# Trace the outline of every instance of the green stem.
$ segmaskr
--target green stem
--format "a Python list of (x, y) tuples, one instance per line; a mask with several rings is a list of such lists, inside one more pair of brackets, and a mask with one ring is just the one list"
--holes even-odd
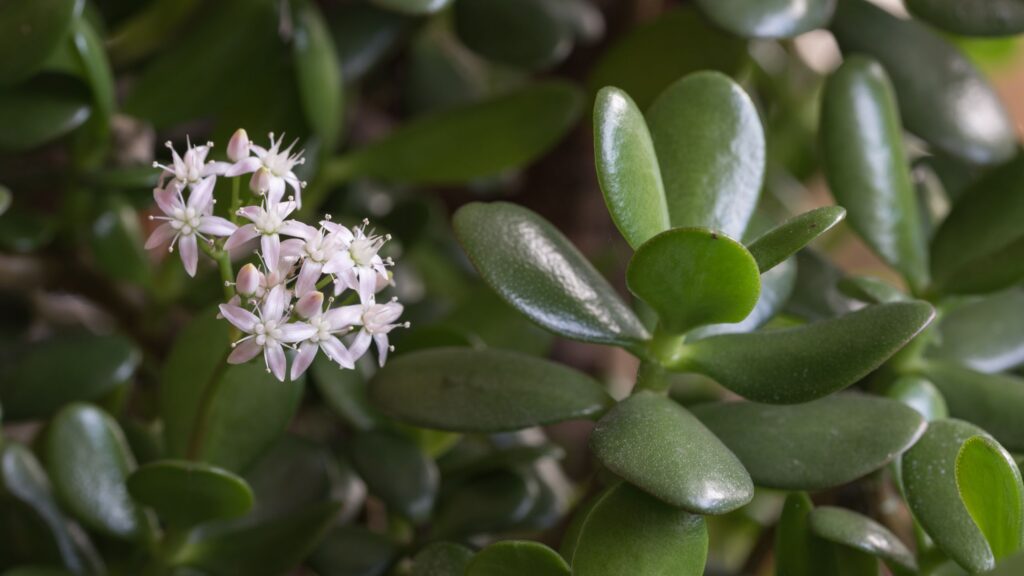
[(668, 374), (664, 367), (656, 363), (647, 361), (642, 361), (637, 372), (636, 382), (634, 387), (632, 393), (636, 393), (643, 390), (648, 390), (661, 393), (668, 390), (670, 383), (668, 379)]
[(683, 335), (665, 332), (660, 325), (656, 329), (653, 336), (648, 345), (648, 356), (661, 367), (673, 371), (686, 371), (686, 349), (684, 345), (685, 336)]
[(200, 241), (199, 246), (205, 253), (217, 262), (221, 277), (225, 297), (226, 301), (235, 296), (235, 291), (232, 284), (234, 277), (233, 266), (231, 262), (229, 252), (217, 246), (208, 244)]
[(241, 207), (240, 186), (240, 177), (232, 178), (232, 199), (229, 217), (231, 222), (237, 225), (239, 222), (238, 211)]

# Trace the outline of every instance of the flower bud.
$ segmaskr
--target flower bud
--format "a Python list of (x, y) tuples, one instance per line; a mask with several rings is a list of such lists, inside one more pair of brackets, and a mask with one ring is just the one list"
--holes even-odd
[(239, 128), (232, 136), (227, 146), (227, 156), (233, 162), (238, 162), (249, 156), (250, 150), (250, 141), (245, 129)]
[(323, 293), (318, 291), (310, 291), (300, 298), (296, 304), (295, 309), (300, 317), (307, 319), (322, 313), (322, 306), (324, 299)]
[(261, 168), (254, 172), (250, 180), (250, 189), (254, 192), (261, 195), (266, 194), (270, 187), (271, 179), (271, 175), (268, 170)]
[(256, 293), (259, 286), (261, 274), (253, 264), (249, 263), (242, 267), (237, 275), (236, 286), (236, 291), (243, 296), (250, 296)]

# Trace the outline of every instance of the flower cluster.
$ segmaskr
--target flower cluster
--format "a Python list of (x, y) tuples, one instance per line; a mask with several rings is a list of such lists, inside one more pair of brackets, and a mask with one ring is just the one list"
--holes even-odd
[[(231, 293), (228, 302), (220, 305), (220, 314), (242, 333), (227, 361), (242, 364), (262, 354), (268, 371), (283, 382), (287, 374), (293, 381), (305, 372), (320, 351), (342, 368), (354, 368), (355, 363), (375, 343), (381, 367), (391, 349), (388, 334), (397, 326), (404, 307), (395, 298), (378, 304), (377, 294), (392, 284), (388, 268), (394, 263), (378, 254), (390, 236), (375, 235), (365, 221), (351, 228), (335, 223), (328, 214), (316, 227), (289, 218), (301, 205), (301, 192), (305, 185), (292, 169), (303, 162), (302, 151), (292, 154), (295, 142), (281, 151), (282, 140), (270, 135), (271, 146), (265, 149), (250, 142), (244, 130), (238, 130), (228, 144), (228, 163), (205, 160), (213, 144), (189, 146), (182, 157), (168, 144), (173, 157), (170, 165), (154, 164), (163, 170), (153, 197), (164, 216), (150, 217), (161, 222), (147, 241), (147, 249), (170, 243), (170, 251), (177, 245), (187, 273), (195, 276), (201, 240), (205, 251), (221, 263), (224, 275), (232, 277), (230, 258), (250, 246), (256, 248), (256, 262), (243, 265), (233, 283), (226, 283)], [(250, 173), (249, 187), (259, 200), (259, 204), (234, 206), (229, 220), (214, 215), (213, 191), (218, 176), (237, 178)], [(295, 350), (289, 372), (285, 348)], [(321, 289), (331, 285), (333, 295), (326, 298)], [(295, 194), (284, 198), (289, 187)]]

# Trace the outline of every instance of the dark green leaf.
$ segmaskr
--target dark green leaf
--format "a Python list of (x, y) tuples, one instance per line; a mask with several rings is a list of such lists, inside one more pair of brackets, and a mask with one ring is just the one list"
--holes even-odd
[(96, 202), (98, 209), (90, 231), (91, 248), (97, 266), (111, 278), (144, 285), (151, 277), (150, 261), (143, 248), (144, 240), (137, 212), (122, 197), (111, 194)]
[(817, 576), (828, 573), (829, 560), (827, 548), (810, 533), (809, 516), (814, 506), (808, 495), (802, 492), (795, 492), (788, 495), (776, 530), (775, 545), (775, 570), (777, 574), (789, 576)]
[(80, 4), (75, 0), (7, 0), (0, 7), (0, 85), (8, 85), (16, 83), (28, 77), (41, 68), (49, 56), (67, 36), (76, 8)]
[(747, 504), (753, 496), (753, 487), (750, 476), (736, 457), (706, 428), (684, 408), (665, 396), (650, 392), (639, 392), (619, 404), (598, 422), (590, 441), (594, 456), (612, 472), (671, 505), (699, 514), (723, 514)]
[(914, 16), (948, 32), (969, 36), (1009, 36), (1024, 32), (1024, 5), (1014, 0), (987, 0), (972, 2), (965, 2), (954, 0), (907, 0), (906, 7)]
[(334, 527), (326, 536), (318, 548), (310, 555), (309, 564), (324, 576), (383, 576), (399, 552), (398, 547), (386, 537), (361, 527)]
[(928, 421), (948, 418), (949, 414), (946, 402), (940, 391), (929, 381), (918, 376), (909, 375), (898, 378), (886, 392), (887, 396), (901, 402), (917, 411)]
[(972, 518), (985, 536), (997, 561), (1020, 550), (1024, 537), (1024, 498), (1021, 474), (1013, 457), (992, 438), (984, 436), (974, 436), (963, 443), (956, 458), (955, 471), (960, 495)]
[(856, 549), (912, 571), (917, 571), (917, 563), (914, 554), (889, 530), (872, 519), (853, 511), (835, 507), (819, 507), (809, 514), (809, 526), (812, 533), (823, 539)]
[(111, 120), (116, 108), (115, 80), (102, 38), (86, 18), (77, 18), (72, 27), (72, 38), (81, 66), (83, 79), (89, 86), (92, 93), (92, 101), (95, 113), (90, 118), (87, 138), (77, 145), (82, 149), (80, 153), (92, 165), (100, 164), (105, 157), (110, 133)]
[(345, 83), (356, 83), (400, 47), (407, 39), (409, 31), (418, 23), (416, 19), (405, 15), (379, 8), (367, 2), (331, 4), (325, 13), (338, 51)]
[(562, 365), (533, 357), (510, 352), (453, 348), (439, 348), (399, 356), (378, 373), (371, 385), (372, 400), (384, 411), (416, 425), (438, 429), (469, 432), (492, 432), (513, 430), (570, 419), (592, 418), (604, 412), (613, 402), (600, 385), (589, 377)]
[(471, 550), (459, 544), (447, 542), (436, 542), (426, 546), (416, 554), (413, 560), (412, 576), (458, 576), (463, 575), (473, 555)]
[(650, 336), (632, 311), (622, 301), (611, 286), (561, 233), (548, 222), (529, 210), (509, 203), (471, 203), (459, 209), (452, 220), (456, 234), (465, 251), (485, 281), (511, 305), (540, 325), (558, 334), (579, 340), (635, 347)]
[(607, 208), (620, 232), (631, 246), (635, 249), (655, 235), (669, 229), (669, 215), (658, 161), (647, 125), (642, 114), (628, 94), (614, 87), (605, 87), (598, 93), (594, 111), (595, 158), (598, 180), (602, 190)]
[(0, 150), (19, 151), (32, 149), (56, 139), (76, 129), (88, 120), (92, 112), (88, 98), (78, 81), (67, 77), (40, 77), (23, 84), (8, 88), (0, 88)]
[(129, 18), (119, 24), (111, 33), (107, 43), (111, 58), (119, 65), (133, 63), (151, 54), (179, 32), (181, 28), (202, 4), (202, 0), (156, 0), (143, 6)]
[(432, 14), (440, 11), (447, 7), (451, 2), (451, 0), (372, 0), (376, 5), (389, 10), (403, 14), (416, 15), (423, 15)]
[(711, 20), (723, 28), (739, 36), (757, 38), (789, 38), (826, 25), (830, 19), (835, 8), (835, 0), (699, 0), (698, 4)]
[[(740, 460), (758, 486), (794, 490), (820, 490), (845, 484), (880, 468), (913, 444), (925, 430), (925, 420), (914, 410), (894, 401), (876, 397), (842, 394), (803, 404), (783, 406), (738, 402), (715, 403), (693, 407), (692, 411)], [(828, 423), (829, 442), (822, 442), (822, 423)]]
[(867, 375), (905, 345), (933, 319), (934, 311), (928, 303), (918, 301), (876, 305), (840, 317), (803, 326), (744, 334), (729, 334), (714, 336), (685, 345), (679, 353), (674, 369), (701, 373), (711, 377), (734, 392), (755, 401), (781, 404), (805, 402), (839, 391)]
[(417, 523), (425, 522), (432, 512), (440, 480), (437, 468), (433, 460), (411, 441), (392, 433), (371, 431), (358, 434), (350, 443), (352, 462), (355, 468), (366, 482), (370, 492), (380, 498), (395, 512)]
[(1012, 289), (953, 307), (943, 315), (939, 324), (937, 340), (929, 351), (930, 356), (951, 360), (980, 372), (993, 373), (1008, 370), (1024, 364), (1024, 316), (1018, 312), (1024, 309), (1024, 290)]
[(1007, 113), (991, 86), (962, 53), (936, 32), (920, 23), (895, 17), (864, 0), (839, 0), (832, 29), (844, 53), (865, 53), (879, 60), (892, 79), (905, 126), (930, 144), (951, 155), (975, 163), (993, 164), (1007, 160), (1014, 154), (1017, 139)]
[(883, 304), (910, 300), (911, 298), (898, 288), (881, 279), (868, 276), (854, 276), (841, 279), (837, 288), (845, 295), (856, 300), (869, 304)]
[(343, 110), (343, 100), (341, 68), (332, 38), (320, 10), (313, 1), (305, 0), (295, 3), (295, 25), (293, 46), (299, 93), (305, 114), (311, 128), (321, 139), (324, 150), (332, 151), (341, 129), (341, 117)]
[(723, 74), (715, 72), (701, 72), (687, 76), (668, 87), (648, 109), (647, 118), (661, 169), (672, 227), (691, 226), (710, 228), (740, 239), (756, 206), (762, 184), (765, 166), (765, 138), (760, 119), (752, 101), (740, 86)]
[(537, 576), (570, 576), (570, 566), (557, 553), (541, 543), (526, 541), (509, 540), (496, 543), (485, 548), (475, 555), (465, 572), (465, 576), (520, 576), (526, 574)]
[(340, 370), (337, 364), (331, 361), (324, 355), (318, 355), (311, 368), (313, 382), (328, 406), (353, 429), (365, 431), (381, 426), (384, 418), (369, 402), (366, 379), (358, 368), (354, 370)]
[(747, 248), (756, 261), (761, 272), (767, 272), (787, 259), (816, 238), (830, 229), (844, 219), (847, 210), (839, 206), (828, 206), (815, 209), (796, 216), (760, 236), (755, 240), (747, 244)]
[(491, 534), (510, 529), (523, 521), (534, 508), (540, 493), (538, 482), (530, 475), (505, 469), (493, 472), (474, 478), (441, 500), (433, 525), (433, 533), (440, 538), (459, 538), (479, 534)]
[(928, 283), (927, 248), (903, 143), (899, 109), (887, 73), (877, 62), (862, 56), (846, 58), (841, 68), (827, 80), (822, 106), (822, 144), (826, 175), (833, 195), (848, 211), (849, 223), (881, 258), (902, 273), (915, 292), (923, 289)]
[(949, 362), (929, 361), (922, 366), (922, 374), (938, 388), (948, 403), (951, 416), (969, 421), (982, 427), (1008, 448), (1017, 451), (1024, 450), (1024, 419), (1019, 417), (1024, 411), (1024, 379), (1008, 375), (979, 373)]
[(201, 523), (213, 520), (231, 518), (245, 514), (253, 506), (253, 494), (247, 483), (241, 478), (227, 471), (201, 463), (175, 460), (160, 460), (141, 467), (128, 477), (127, 486), (132, 497), (140, 503), (153, 508), (160, 518), (176, 528), (188, 528)]
[(830, 318), (849, 312), (854, 308), (854, 302), (839, 292), (837, 285), (842, 278), (843, 272), (817, 252), (810, 249), (806, 249), (796, 253), (797, 277), (792, 294), (784, 310), (802, 319), (812, 321)]
[(460, 0), (455, 3), (453, 13), (454, 27), (459, 38), (467, 47), (487, 59), (498, 63), (528, 70), (537, 70), (550, 67), (567, 57), (573, 45), (573, 33), (556, 10), (557, 3), (546, 0)]

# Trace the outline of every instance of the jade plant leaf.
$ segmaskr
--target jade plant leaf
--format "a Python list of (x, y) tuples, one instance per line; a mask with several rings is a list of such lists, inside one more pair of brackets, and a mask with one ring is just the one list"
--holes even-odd
[(791, 258), (762, 274), (760, 278), (761, 284), (760, 294), (754, 308), (743, 321), (736, 323), (714, 324), (695, 329), (686, 335), (688, 342), (719, 334), (751, 332), (764, 325), (774, 318), (783, 308), (793, 292), (798, 272), (795, 258)]
[(514, 430), (571, 419), (594, 418), (609, 408), (613, 402), (601, 385), (588, 376), (560, 364), (522, 354), (495, 350), (477, 350), (457, 348), (437, 348), (403, 355), (390, 362), (376, 376), (371, 384), (371, 397), (375, 404), (386, 412), (415, 425), (445, 430), (468, 432), (493, 432)]
[(938, 326), (938, 335), (927, 355), (952, 361), (980, 372), (989, 373), (1001, 372), (1024, 364), (1024, 315), (1017, 313), (1024, 308), (1024, 289), (1011, 289), (956, 306), (944, 314)]
[(450, 542), (434, 542), (421, 549), (413, 559), (412, 576), (439, 576), (464, 575), (467, 567), (473, 556), (473, 551), (463, 545)]
[(991, 164), (1003, 162), (1015, 154), (1017, 140), (1010, 119), (994, 90), (984, 77), (961, 52), (936, 32), (918, 22), (898, 18), (865, 0), (839, 0), (831, 28), (844, 54), (862, 53), (872, 56), (883, 65), (891, 78), (906, 128), (941, 150), (955, 157), (977, 164)]
[(373, 3), (383, 8), (403, 14), (414, 15), (424, 15), (436, 13), (451, 4), (451, 0), (373, 0)]
[(716, 323), (741, 322), (752, 311), (757, 302), (760, 289), (760, 274), (756, 261), (741, 243), (711, 230), (695, 228), (676, 228), (655, 236), (637, 249), (628, 266), (626, 277), (629, 290), (656, 311), (665, 330), (674, 334), (684, 333), (698, 326)]
[(821, 130), (825, 172), (833, 195), (848, 211), (849, 223), (881, 258), (902, 273), (914, 291), (922, 290), (928, 283), (928, 256), (925, 236), (918, 211), (918, 205), (903, 144), (899, 110), (888, 75), (879, 63), (862, 56), (850, 56), (827, 81), (823, 97)]
[(143, 248), (144, 242), (138, 214), (125, 199), (114, 193), (96, 201), (97, 214), (91, 225), (90, 234), (90, 246), (97, 266), (112, 278), (144, 285), (150, 280), (152, 272), (149, 259)]
[(353, 466), (366, 483), (370, 492), (381, 499), (390, 509), (417, 524), (426, 521), (432, 512), (440, 482), (440, 478), (435, 462), (417, 446), (407, 439), (396, 434), (382, 431), (372, 431), (359, 434), (351, 440), (350, 449)]
[(707, 554), (708, 536), (704, 519), (664, 503), (625, 482), (613, 486), (597, 497), (596, 501), (580, 511), (562, 545), (562, 552), (571, 565), (573, 574), (581, 576), (620, 576), (624, 574), (671, 574), (675, 576), (699, 576), (703, 574)]
[(245, 514), (253, 506), (253, 493), (247, 483), (241, 478), (225, 470), (202, 463), (178, 460), (161, 460), (144, 465), (131, 474), (127, 480), (128, 491), (136, 501), (153, 509), (160, 519), (177, 528), (188, 528), (208, 521), (233, 518)]
[(845, 218), (846, 210), (839, 206), (826, 206), (803, 213), (766, 232), (753, 241), (748, 243), (747, 247), (762, 273), (767, 272), (787, 259), (816, 238), (829, 230)]
[(310, 555), (308, 562), (318, 574), (348, 576), (376, 576), (384, 574), (400, 552), (397, 544), (384, 535), (373, 532), (358, 526), (336, 526), (327, 533), (322, 542)]
[(365, 431), (380, 427), (385, 418), (370, 404), (366, 379), (359, 369), (351, 370), (339, 370), (336, 364), (323, 355), (318, 355), (311, 367), (311, 377), (318, 391), (324, 399), (325, 404), (347, 424), (356, 430)]
[(829, 568), (827, 550), (810, 532), (809, 517), (813, 509), (813, 504), (809, 496), (802, 492), (793, 492), (787, 496), (776, 530), (775, 545), (775, 570), (777, 574), (791, 576), (815, 576), (828, 573)]
[(646, 391), (634, 394), (617, 405), (597, 423), (589, 443), (597, 459), (612, 472), (669, 504), (698, 514), (723, 514), (747, 504), (753, 497), (753, 486), (750, 476), (736, 457), (696, 418), (681, 406), (665, 396)]
[(325, 165), (325, 178), (364, 176), (395, 182), (425, 184), (458, 183), (496, 175), (505, 170), (525, 166), (544, 153), (562, 138), (576, 123), (582, 111), (582, 95), (578, 89), (566, 83), (553, 81), (530, 86), (493, 99), (440, 112), (411, 121), (380, 141), (374, 142), (348, 156)]
[(923, 329), (934, 317), (934, 309), (926, 302), (916, 301), (876, 305), (836, 318), (796, 327), (743, 334), (727, 334), (714, 336), (685, 345), (679, 353), (674, 369), (705, 374), (739, 395), (755, 401), (781, 404), (805, 402), (839, 391), (867, 375), (900, 349)]
[(742, 236), (757, 204), (765, 170), (765, 136), (757, 110), (747, 93), (726, 75), (716, 72), (700, 72), (684, 77), (667, 88), (651, 106), (647, 113), (647, 120), (660, 164), (672, 227), (692, 226), (711, 228), (734, 238)]
[(698, 0), (698, 5), (714, 23), (729, 31), (742, 37), (759, 38), (789, 38), (826, 25), (832, 16), (837, 0)]
[(907, 301), (911, 299), (908, 295), (898, 288), (887, 282), (878, 278), (867, 276), (851, 276), (842, 279), (837, 286), (840, 292), (849, 297), (868, 304), (881, 304), (893, 302)]
[(527, 70), (540, 70), (556, 64), (568, 56), (573, 44), (573, 32), (559, 14), (556, 7), (558, 3), (545, 0), (460, 0), (454, 3), (453, 15), (454, 29), (460, 40), (470, 49), (490, 61)]
[(654, 236), (670, 228), (668, 209), (658, 161), (647, 125), (641, 112), (628, 94), (618, 88), (604, 87), (598, 93), (594, 110), (595, 161), (598, 179), (609, 213), (624, 238), (635, 249)]
[(916, 17), (946, 31), (967, 36), (1007, 36), (1019, 34), (1024, 31), (1024, 6), (1014, 0), (986, 0), (982, 2), (959, 2), (955, 0), (907, 0), (906, 7)]
[(293, 45), (295, 68), (302, 107), (310, 127), (320, 138), (325, 150), (332, 151), (340, 133), (343, 102), (341, 67), (335, 47), (322, 13), (314, 2), (303, 0), (294, 4), (295, 22)]
[(75, 0), (9, 0), (0, 7), (0, 85), (10, 85), (25, 79), (41, 68), (49, 56), (68, 35), (68, 31), (79, 3)]
[(888, 529), (870, 518), (851, 510), (835, 507), (820, 507), (811, 511), (808, 519), (811, 532), (822, 539), (852, 548), (880, 558), (886, 562), (911, 571), (917, 571), (917, 562), (913, 553)]
[(33, 149), (67, 134), (80, 127), (89, 119), (93, 112), (88, 95), (79, 81), (68, 77), (33, 78), (28, 82), (7, 88), (0, 88), (0, 150), (11, 151), (20, 151)]
[(1024, 423), (1019, 416), (1024, 408), (1024, 379), (1009, 375), (980, 373), (949, 362), (927, 361), (921, 367), (921, 374), (937, 387), (948, 403), (951, 416), (968, 421), (982, 427), (1002, 444), (1014, 451), (1024, 450)]
[(540, 493), (540, 487), (535, 477), (522, 472), (509, 469), (500, 469), (474, 478), (443, 498), (439, 504), (432, 527), (434, 535), (441, 538), (460, 538), (482, 533), (498, 533), (511, 528), (525, 520), (537, 504)]
[(915, 410), (924, 417), (926, 421), (930, 421), (948, 418), (949, 414), (948, 407), (942, 394), (935, 385), (928, 380), (916, 375), (906, 375), (897, 379), (886, 392), (886, 396), (899, 401)]
[(135, 468), (135, 462), (122, 432), (116, 421), (100, 409), (91, 405), (75, 403), (66, 407), (54, 417), (46, 433), (45, 446), (46, 462), (55, 491), (68, 510), (86, 525), (106, 535), (122, 540), (141, 540), (149, 529), (146, 518), (130, 496), (126, 484), (126, 478)]
[(524, 574), (535, 576), (570, 576), (570, 566), (555, 551), (538, 542), (509, 540), (496, 543), (486, 547), (475, 555), (466, 570), (465, 576), (520, 576)]
[(482, 277), (503, 299), (539, 325), (560, 335), (579, 340), (633, 347), (649, 338), (649, 334), (632, 311), (620, 298), (614, 289), (557, 229), (535, 213), (513, 204), (499, 202), (490, 204), (472, 203), (458, 209), (453, 219), (455, 233), (467, 254)]
[(1020, 550), (1024, 537), (1024, 491), (1021, 475), (1014, 458), (992, 438), (985, 436), (975, 436), (965, 441), (957, 454), (955, 466), (957, 485), (962, 499), (973, 520), (981, 530), (989, 544), (996, 561)]
[[(802, 404), (783, 406), (742, 402), (725, 402), (695, 406), (691, 412), (737, 456), (758, 486), (791, 490), (820, 490), (835, 487), (852, 481), (880, 468), (914, 444), (925, 430), (925, 421), (916, 411), (896, 401), (869, 396), (841, 394)], [(829, 424), (829, 443), (822, 442), (821, 425), (824, 421)]]

